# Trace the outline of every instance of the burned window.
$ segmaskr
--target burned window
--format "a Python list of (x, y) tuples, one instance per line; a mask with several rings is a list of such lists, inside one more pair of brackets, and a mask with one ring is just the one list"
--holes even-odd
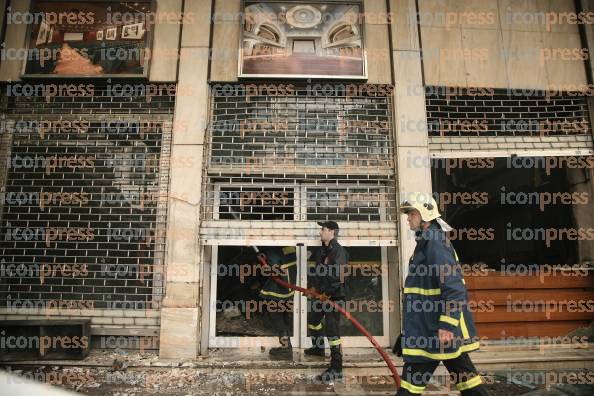
[(383, 209), (386, 205), (387, 197), (384, 189), (375, 187), (319, 188), (306, 187), (307, 205), (307, 220), (322, 220), (329, 219), (333, 220), (362, 221), (379, 221), (383, 219)]
[[(292, 84), (237, 84), (221, 88), (217, 85), (211, 86), (212, 117), (208, 131), (205, 171), (206, 184), (203, 197), (202, 216), (207, 219), (276, 220), (315, 220), (332, 219), (352, 221), (395, 221), (395, 196), (394, 155), (391, 116), (392, 100), (390, 87), (362, 85), (326, 84), (322, 88), (314, 86), (296, 86)], [(248, 193), (265, 194), (250, 200)]]
[[(59, 301), (60, 307), (96, 309), (152, 309), (158, 307), (163, 293), (161, 272), (164, 248), (169, 156), (174, 96), (159, 96), (143, 105), (140, 98), (114, 98), (105, 86), (95, 85), (93, 94), (81, 105), (82, 98), (58, 95), (54, 97), (34, 96), (7, 98), (5, 112), (12, 125), (30, 125), (30, 128), (12, 127), (12, 140), (0, 228), (0, 300), (27, 301), (40, 308)], [(130, 105), (134, 105), (135, 114), (130, 114)], [(31, 106), (36, 108), (35, 114), (31, 114)]]
[[(484, 263), (495, 271), (510, 265), (538, 266), (543, 265), (591, 265), (594, 257), (594, 219), (591, 208), (591, 170), (594, 160), (590, 157), (514, 157), (504, 158), (457, 159), (453, 158), (432, 160), (432, 175), (434, 195), (443, 216), (454, 229), (449, 236), (462, 262), (468, 264)], [(478, 167), (476, 160), (486, 166)], [(469, 161), (475, 161), (471, 167)]]
[[(215, 311), (215, 333), (217, 337), (242, 336), (277, 336), (277, 330), (272, 324), (278, 315), (284, 313), (288, 315), (288, 326), (292, 327), (294, 312), (293, 293), (286, 292), (289, 296), (271, 300), (265, 291), (269, 288), (271, 275), (280, 276), (284, 274), (289, 274), (288, 281), (297, 282), (295, 278), (297, 265), (294, 246), (260, 246), (260, 251), (265, 253), (269, 259), (269, 266), (263, 266), (259, 262), (253, 249), (247, 246), (219, 246), (217, 250), (216, 272), (217, 276), (216, 288)], [(293, 335), (293, 329), (289, 329), (289, 334)]]
[(232, 187), (224, 186), (220, 188), (218, 195), (219, 200), (218, 211), (219, 219), (258, 220), (293, 220), (295, 211), (294, 208), (294, 189), (291, 187), (284, 188), (270, 187), (260, 187), (240, 186)]
[(560, 92), (551, 96), (545, 92), (514, 90), (483, 88), (479, 89), (473, 88), (469, 89), (431, 86), (426, 88), (426, 94), (428, 133), (430, 137), (445, 136), (452, 137), (456, 136), (470, 137), (493, 136), (554, 136), (591, 135), (587, 98), (582, 92)]

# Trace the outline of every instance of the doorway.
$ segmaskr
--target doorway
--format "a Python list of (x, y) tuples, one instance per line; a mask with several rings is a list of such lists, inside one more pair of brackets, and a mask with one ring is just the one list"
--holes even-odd
[[(267, 316), (271, 306), (270, 301), (262, 298), (260, 291), (272, 269), (263, 269), (258, 263), (254, 248), (241, 244), (231, 244), (213, 246), (210, 280), (209, 329), (209, 348), (240, 348), (268, 347), (278, 345), (278, 338)], [(383, 346), (389, 346), (389, 314), (395, 309), (393, 300), (388, 299), (387, 246), (357, 246), (356, 241), (339, 241), (349, 252), (350, 259), (344, 277), (347, 287), (345, 309), (363, 325), (377, 340)], [(307, 316), (312, 310), (312, 302), (298, 292), (276, 303), (271, 310), (289, 310), (292, 320), (292, 333), (291, 342), (294, 347), (307, 348), (311, 346), (307, 323)], [(303, 244), (297, 243), (280, 246), (271, 241), (261, 241), (258, 248), (263, 251), (278, 248), (295, 251), (296, 279), (291, 281), (302, 287), (308, 287), (308, 274), (315, 266), (313, 258), (320, 244)], [(369, 341), (357, 331), (349, 320), (342, 318), (340, 329), (344, 347), (369, 347)]]

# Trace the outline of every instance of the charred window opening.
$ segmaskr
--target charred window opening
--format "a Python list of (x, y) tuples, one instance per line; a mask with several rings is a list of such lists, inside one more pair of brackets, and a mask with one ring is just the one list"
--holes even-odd
[(96, 84), (91, 95), (79, 97), (68, 96), (63, 92), (54, 97), (36, 96), (10, 96), (4, 98), (7, 130), (12, 139), (6, 178), (6, 191), (2, 196), (0, 232), (0, 302), (10, 308), (158, 309), (162, 293), (162, 269), (165, 238), (166, 201), (174, 96), (157, 95), (150, 101), (136, 93), (131, 96), (115, 96), (108, 86)]
[[(382, 252), (380, 247), (353, 247), (345, 247), (349, 255), (349, 265), (345, 268), (343, 277), (345, 285), (346, 297), (344, 304), (345, 309), (374, 336), (384, 336), (383, 310), (389, 310), (390, 306), (385, 306), (382, 297), (382, 275)], [(360, 335), (357, 329), (347, 320), (341, 320), (339, 333), (343, 336), (356, 336)], [(321, 247), (308, 247), (308, 275), (315, 274), (315, 262), (316, 252)], [(308, 315), (317, 306), (308, 298)]]
[[(268, 280), (271, 275), (282, 277), (288, 275), (289, 282), (305, 287), (312, 284), (312, 276), (316, 275), (315, 259), (319, 246), (307, 246), (306, 262), (302, 260), (294, 253), (298, 251), (295, 246), (259, 246), (260, 251), (264, 252), (268, 257), (281, 257), (281, 261), (269, 260), (270, 267), (264, 267), (259, 263), (254, 250), (247, 246), (220, 245), (216, 249), (216, 298), (213, 306), (216, 310), (215, 329), (216, 337), (239, 337), (278, 336), (278, 314), (289, 313), (290, 335), (294, 334), (292, 325), (294, 316), (300, 312), (299, 302), (295, 303), (293, 295), (278, 298), (272, 293), (286, 293), (286, 291), (274, 290), (270, 293)], [(343, 308), (349, 312), (374, 336), (384, 336), (384, 312), (394, 310), (392, 303), (383, 297), (384, 275), (386, 271), (384, 260), (385, 252), (379, 247), (348, 246), (349, 264), (344, 268), (341, 276), (345, 285), (346, 297)], [(345, 320), (341, 322), (341, 335), (346, 336), (359, 336), (358, 330)], [(309, 298), (304, 308), (308, 314), (320, 308), (318, 303), (313, 304)], [(307, 279), (307, 285), (302, 284), (297, 277), (305, 272)]]
[[(276, 329), (269, 324), (276, 319), (270, 316), (287, 312), (291, 315), (291, 324), (294, 307), (292, 297), (285, 299), (265, 298), (259, 293), (270, 275), (280, 275), (285, 270), (277, 263), (271, 263), (271, 267), (265, 268), (260, 264), (253, 249), (247, 246), (219, 246), (216, 266), (217, 276), (216, 311), (216, 336), (277, 336)], [(264, 252), (268, 253), (274, 249), (283, 249), (283, 247), (264, 246), (259, 248)], [(297, 266), (296, 261), (292, 265)], [(294, 278), (291, 282), (297, 282)]]
[[(211, 108), (212, 112), (208, 130), (205, 163), (205, 186), (203, 195), (202, 218), (208, 220), (269, 220), (296, 221), (329, 219), (347, 221), (395, 221), (395, 182), (393, 141), (391, 116), (392, 100), (390, 87), (373, 85), (335, 84), (300, 86), (292, 84), (269, 85), (255, 84), (239, 84), (222, 89), (212, 84)], [(251, 193), (263, 195), (249, 199)]]
[(382, 209), (385, 209), (385, 189), (380, 188), (366, 187), (362, 188), (356, 187), (350, 187), (334, 188), (330, 187), (320, 188), (306, 188), (307, 202), (307, 220), (321, 220), (330, 219), (334, 220), (369, 221), (380, 221), (384, 218)]
[(454, 229), (449, 235), (463, 264), (486, 263), (490, 269), (500, 270), (504, 264), (519, 263), (526, 265), (555, 265), (559, 264), (586, 265), (592, 262), (594, 231), (594, 216), (591, 212), (592, 186), (592, 166), (590, 157), (511, 157), (505, 158), (451, 159), (432, 159), (432, 175), (434, 195), (439, 204), (441, 214)]
[(429, 137), (440, 137), (529, 136), (541, 137), (554, 136), (591, 135), (587, 97), (579, 92), (563, 92), (550, 96), (544, 92), (485, 88), (461, 88), (432, 86), (426, 88), (428, 131)]
[(238, 186), (232, 187), (222, 186), (219, 191), (219, 219), (260, 220), (294, 220), (294, 189), (290, 187), (285, 188)]

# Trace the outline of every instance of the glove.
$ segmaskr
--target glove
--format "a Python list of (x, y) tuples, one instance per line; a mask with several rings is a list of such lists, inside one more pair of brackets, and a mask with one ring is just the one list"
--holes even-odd
[(402, 355), (402, 334), (400, 334), (397, 338), (394, 345), (392, 349), (392, 351), (396, 356), (401, 357)]

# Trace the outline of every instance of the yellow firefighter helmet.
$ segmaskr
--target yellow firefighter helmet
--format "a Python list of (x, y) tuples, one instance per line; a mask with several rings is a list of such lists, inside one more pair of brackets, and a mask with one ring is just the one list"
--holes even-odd
[(408, 214), (411, 210), (415, 209), (419, 211), (423, 221), (426, 222), (439, 218), (441, 216), (438, 209), (437, 203), (431, 194), (419, 192), (412, 192), (407, 195), (407, 199), (402, 202), (399, 209), (401, 213)]

